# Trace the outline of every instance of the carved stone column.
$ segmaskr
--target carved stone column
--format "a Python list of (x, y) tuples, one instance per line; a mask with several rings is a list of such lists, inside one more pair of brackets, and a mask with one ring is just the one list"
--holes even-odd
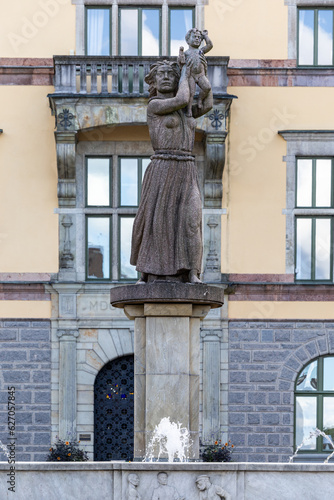
[(203, 439), (203, 443), (207, 443), (212, 444), (213, 441), (220, 438), (220, 383), (221, 361), (220, 346), (222, 335), (222, 330), (204, 330), (200, 333), (203, 340)]
[(58, 435), (63, 438), (68, 438), (68, 432), (71, 436), (76, 437), (76, 418), (77, 408), (76, 395), (77, 391), (76, 372), (77, 368), (76, 363), (76, 343), (79, 333), (77, 326), (77, 295), (82, 286), (77, 284), (63, 284), (57, 283), (52, 286), (53, 290), (58, 293), (58, 300), (54, 300), (54, 306), (59, 306), (54, 308), (54, 313), (56, 317), (57, 331), (57, 336), (59, 340), (59, 433)]
[(60, 128), (66, 129), (56, 132), (57, 161), (58, 175), (58, 199), (61, 212), (59, 218), (59, 273), (58, 277), (59, 281), (76, 281), (75, 265), (76, 245), (76, 221), (75, 216), (64, 213), (64, 209), (76, 206), (76, 171), (75, 167), (76, 147), (76, 132), (67, 130), (67, 128), (72, 127), (72, 123), (74, 116), (68, 109), (64, 109), (57, 117), (58, 130)]
[(77, 389), (76, 384), (76, 341), (79, 334), (78, 330), (74, 329), (59, 329), (57, 333), (60, 342), (59, 357), (59, 437), (62, 439), (76, 439), (76, 420), (77, 404), (76, 393)]

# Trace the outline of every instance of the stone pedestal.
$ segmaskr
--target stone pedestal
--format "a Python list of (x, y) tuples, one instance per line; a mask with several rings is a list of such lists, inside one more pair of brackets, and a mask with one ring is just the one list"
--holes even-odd
[(199, 454), (199, 390), (200, 320), (204, 318), (212, 307), (220, 307), (223, 303), (223, 289), (202, 284), (184, 284), (168, 282), (156, 282), (152, 284), (123, 286), (111, 290), (111, 303), (116, 307), (122, 307), (128, 318), (135, 321), (135, 340), (134, 344), (135, 362), (135, 432), (134, 453), (135, 459), (142, 459), (146, 452), (147, 446), (155, 426), (165, 417), (170, 417), (171, 422), (179, 422), (190, 431), (193, 444), (189, 459), (197, 459)]

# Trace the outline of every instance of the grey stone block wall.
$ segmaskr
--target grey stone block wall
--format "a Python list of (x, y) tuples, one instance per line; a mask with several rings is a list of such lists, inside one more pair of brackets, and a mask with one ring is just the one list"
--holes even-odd
[[(50, 447), (51, 431), (51, 363), (50, 321), (26, 320), (0, 320), (0, 439), (4, 444), (8, 444), (11, 437), (8, 431), (8, 410), (7, 406), (8, 398), (8, 387), (15, 386), (16, 455), (16, 461), (44, 461)], [(0, 461), (7, 461), (6, 456), (1, 452)]]
[(297, 374), (311, 360), (320, 356), (334, 353), (334, 322), (258, 321), (230, 321), (229, 326), (229, 437), (235, 446), (234, 459), (238, 461), (267, 462), (287, 462), (293, 451), (294, 409), (294, 385)]

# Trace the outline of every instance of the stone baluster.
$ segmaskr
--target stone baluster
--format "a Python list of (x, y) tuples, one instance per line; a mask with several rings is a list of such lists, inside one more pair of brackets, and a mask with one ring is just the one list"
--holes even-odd
[(94, 94), (97, 93), (97, 64), (92, 63), (91, 66), (91, 88), (90, 93)]
[(106, 63), (102, 63), (104, 64), (101, 64), (101, 93), (108, 93), (108, 66)]
[(87, 66), (85, 63), (81, 63), (80, 66), (80, 93), (86, 94), (87, 92)]

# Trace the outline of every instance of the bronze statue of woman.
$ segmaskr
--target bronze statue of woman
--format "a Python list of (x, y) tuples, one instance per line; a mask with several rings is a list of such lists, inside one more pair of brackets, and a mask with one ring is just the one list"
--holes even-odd
[(193, 117), (187, 116), (186, 111), (190, 99), (189, 80), (191, 76), (191, 61), (185, 64), (180, 72), (178, 64), (165, 60), (152, 65), (150, 71), (145, 80), (149, 85), (150, 97), (147, 110), (147, 120), (154, 153), (144, 175), (140, 205), (134, 222), (132, 238), (131, 264), (136, 266), (137, 271), (142, 273), (139, 283), (151, 282), (157, 279), (164, 279), (198, 284), (201, 270), (202, 252), (202, 205), (193, 150), (196, 124), (195, 118), (204, 114), (212, 108), (213, 99), (211, 90), (199, 110), (195, 102), (192, 108)]

